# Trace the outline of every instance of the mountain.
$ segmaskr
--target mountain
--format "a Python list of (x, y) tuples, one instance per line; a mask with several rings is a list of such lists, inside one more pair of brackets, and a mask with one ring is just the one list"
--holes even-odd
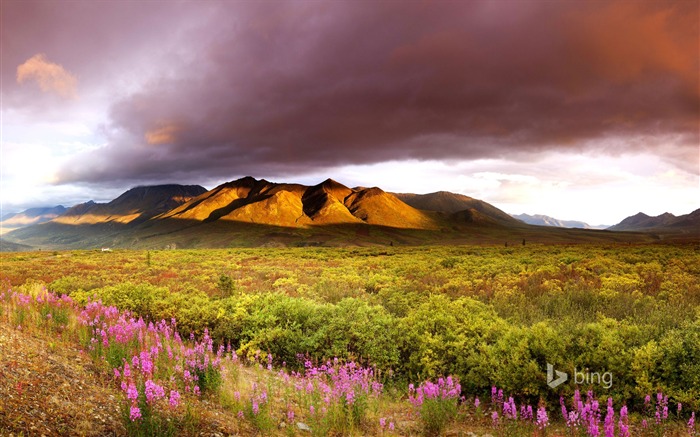
[(377, 188), (351, 189), (331, 179), (314, 186), (295, 184), (274, 183), (249, 177), (223, 184), (186, 202), (178, 207), (157, 217), (161, 219), (185, 219), (210, 222), (218, 220), (288, 227), (303, 227), (315, 225), (364, 224), (385, 226), (398, 228), (429, 229), (437, 227), (431, 217), (427, 214), (409, 206), (394, 196)]
[(74, 225), (94, 224), (111, 222), (125, 224), (142, 222), (176, 207), (205, 192), (206, 188), (196, 185), (187, 186), (172, 184), (168, 185), (148, 186), (141, 186), (130, 189), (109, 203), (96, 203), (91, 201), (72, 207), (51, 221), (55, 223)]
[(64, 213), (67, 209), (61, 205), (51, 207), (31, 208), (18, 213), (12, 213), (4, 215), (0, 221), (0, 234), (3, 234), (12, 230), (31, 225), (46, 222), (55, 218)]
[(376, 187), (348, 187), (330, 178), (313, 186), (290, 183), (277, 183), (251, 177), (245, 177), (219, 185), (208, 191), (200, 186), (166, 185), (134, 187), (108, 203), (87, 202), (74, 206), (51, 220), (14, 230), (3, 236), (6, 250), (20, 250), (28, 246), (37, 249), (80, 249), (100, 247), (150, 248), (258, 246), (310, 246), (457, 244), (480, 244), (515, 245), (552, 242), (560, 243), (583, 242), (636, 242), (655, 241), (659, 237), (650, 234), (558, 228), (528, 225), (485, 202), (463, 195), (445, 192), (425, 194), (393, 194)]
[(522, 213), (518, 215), (511, 215), (515, 218), (528, 224), (542, 226), (548, 226), (569, 228), (592, 229), (605, 229), (609, 226), (603, 225), (597, 225), (593, 226), (582, 221), (568, 220), (561, 220), (545, 215), (538, 214), (532, 215)]
[(688, 214), (677, 216), (667, 212), (657, 216), (650, 216), (641, 212), (626, 218), (619, 223), (608, 228), (609, 230), (620, 231), (670, 231), (688, 233), (693, 233), (700, 236), (700, 208)]
[[(423, 194), (399, 193), (395, 194), (397, 198), (409, 205), (421, 210), (434, 211), (449, 214), (456, 218), (468, 219), (470, 217), (477, 217), (477, 215), (494, 222), (514, 225), (522, 223), (503, 211), (486, 202), (463, 195), (449, 192), (440, 191), (435, 193)], [(463, 211), (475, 211), (470, 214)]]

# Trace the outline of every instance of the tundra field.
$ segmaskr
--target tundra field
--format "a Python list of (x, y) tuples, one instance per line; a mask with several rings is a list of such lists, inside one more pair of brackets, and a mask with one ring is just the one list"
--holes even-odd
[(0, 435), (233, 435), (324, 435), (669, 436), (699, 435), (694, 419), (700, 410), (700, 251), (697, 245), (528, 245), (506, 247), (428, 247), (69, 251), (1, 254), (0, 328)]

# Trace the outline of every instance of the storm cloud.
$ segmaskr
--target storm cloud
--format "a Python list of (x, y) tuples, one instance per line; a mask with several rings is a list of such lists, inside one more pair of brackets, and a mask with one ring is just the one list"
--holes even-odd
[[(69, 31), (62, 44), (41, 48), (41, 38), (15, 23), (4, 22), (3, 38), (13, 36), (19, 41), (10, 50), (13, 59), (26, 59), (40, 51), (78, 74), (82, 83), (106, 87), (124, 75), (143, 80), (110, 100), (103, 145), (73, 157), (58, 170), (56, 183), (194, 180), (199, 174), (211, 178), (248, 174), (296, 174), (344, 165), (407, 160), (469, 160), (491, 158), (524, 161), (554, 150), (615, 155), (648, 150), (685, 171), (697, 174), (700, 112), (698, 3), (694, 1), (660, 2), (576, 2), (572, 1), (474, 2), (259, 2), (151, 3), (112, 2), (101, 8), (73, 2), (61, 4), (64, 10), (47, 13), (42, 3), (18, 2), (3, 7), (46, 30), (71, 22), (91, 24)], [(10, 91), (11, 105), (29, 105), (19, 92)]]

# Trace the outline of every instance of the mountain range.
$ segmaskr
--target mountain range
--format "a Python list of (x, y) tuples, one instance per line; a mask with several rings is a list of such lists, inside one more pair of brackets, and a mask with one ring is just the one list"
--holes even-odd
[(650, 216), (641, 212), (626, 218), (619, 223), (608, 228), (609, 230), (620, 231), (628, 231), (632, 230), (636, 231), (643, 230), (649, 231), (654, 230), (675, 230), (693, 229), (697, 230), (700, 223), (700, 208), (688, 214), (677, 216), (670, 213), (666, 213), (656, 216)]
[(85, 202), (66, 209), (28, 210), (20, 214), (3, 217), (3, 222), (19, 224), (34, 220), (26, 226), (9, 231), (0, 242), (4, 250), (23, 249), (27, 247), (52, 249), (87, 248), (105, 246), (143, 248), (318, 245), (427, 244), (466, 244), (471, 243), (524, 244), (526, 240), (531, 242), (654, 241), (662, 237), (700, 238), (698, 211), (652, 227), (655, 233), (641, 232), (613, 232), (638, 230), (636, 223), (627, 223), (625, 228), (608, 231), (532, 226), (483, 201), (462, 195), (443, 191), (429, 194), (389, 193), (377, 187), (348, 187), (331, 179), (312, 186), (290, 183), (277, 183), (245, 177), (208, 190), (198, 185), (163, 185), (134, 187), (108, 203)]
[(524, 214), (513, 215), (511, 216), (528, 224), (542, 226), (548, 226), (569, 228), (592, 229), (605, 229), (609, 227), (608, 225), (590, 225), (586, 222), (573, 220), (563, 220), (540, 214), (531, 215), (522, 213)]

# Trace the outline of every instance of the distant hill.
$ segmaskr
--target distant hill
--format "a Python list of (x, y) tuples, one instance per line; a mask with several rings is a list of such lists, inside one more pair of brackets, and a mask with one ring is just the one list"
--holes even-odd
[(667, 212), (657, 216), (650, 216), (641, 212), (626, 218), (619, 223), (609, 228), (609, 230), (620, 231), (666, 231), (690, 233), (696, 235), (700, 235), (700, 208), (688, 214), (677, 216)]
[(55, 218), (65, 213), (67, 209), (61, 205), (51, 207), (31, 208), (18, 213), (12, 213), (4, 215), (0, 221), (0, 234), (8, 232), (12, 230), (31, 225), (46, 222)]
[(536, 214), (534, 215), (524, 214), (513, 215), (511, 216), (528, 224), (542, 226), (548, 226), (568, 228), (593, 229), (605, 229), (609, 227), (606, 225), (590, 225), (586, 222), (573, 220), (565, 220), (557, 219), (546, 215)]
[(463, 213), (474, 209), (482, 217), (494, 222), (498, 222), (512, 225), (521, 223), (518, 220), (513, 218), (508, 214), (492, 205), (486, 202), (463, 195), (444, 191), (440, 191), (435, 193), (423, 194), (400, 193), (394, 194), (398, 198), (409, 205), (421, 210), (434, 211), (450, 214), (456, 217), (475, 216), (474, 214)]

